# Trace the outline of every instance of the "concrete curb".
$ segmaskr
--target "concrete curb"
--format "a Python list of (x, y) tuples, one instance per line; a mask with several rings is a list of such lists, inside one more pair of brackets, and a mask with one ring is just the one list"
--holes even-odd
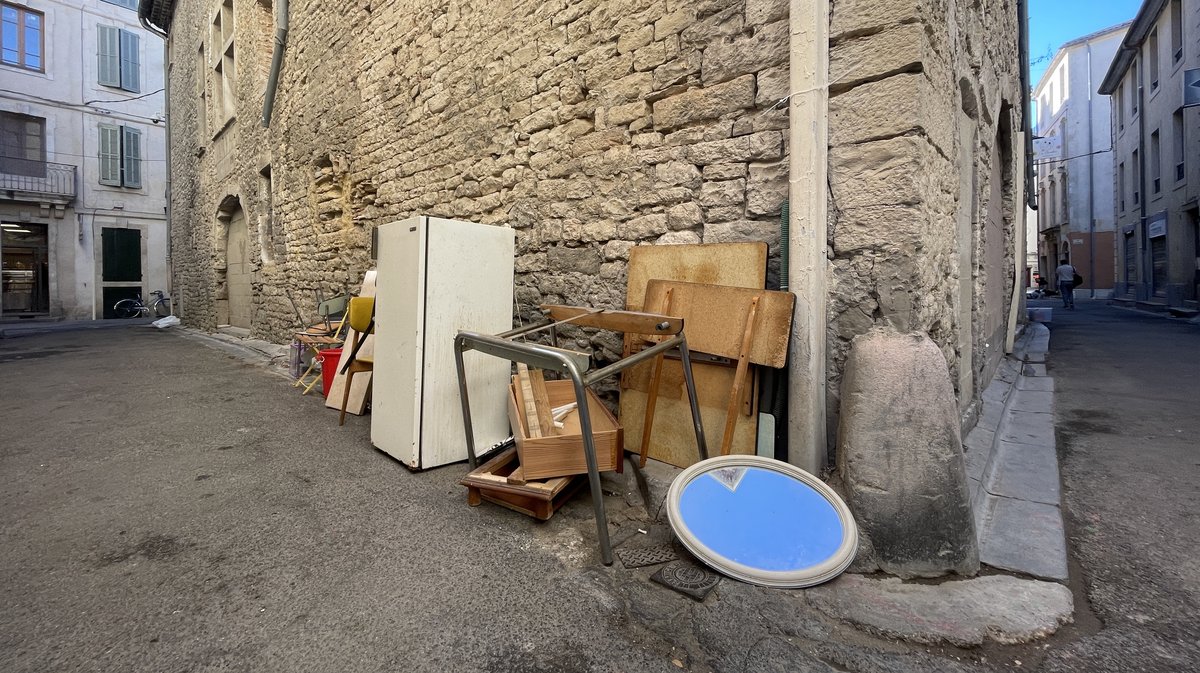
[(991, 385), (983, 393), (983, 409), (978, 422), (963, 442), (982, 562), (993, 567), (1060, 582), (1068, 579), (1067, 553), (1061, 507), (1060, 483), (1054, 432), (1054, 381), (1046, 372), (1045, 360), (1049, 349), (1049, 330), (1042, 323), (1030, 323), (1016, 343), (1013, 354), (1005, 359)]

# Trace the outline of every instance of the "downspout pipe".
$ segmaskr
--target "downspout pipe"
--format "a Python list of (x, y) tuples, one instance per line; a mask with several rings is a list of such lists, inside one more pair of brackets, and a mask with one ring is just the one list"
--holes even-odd
[[(170, 68), (170, 39), (168, 33), (152, 24), (139, 6), (139, 22), (144, 29), (160, 37), (163, 41), (163, 62), (164, 92), (163, 120), (165, 140), (165, 213), (167, 256), (167, 285), (166, 290), (168, 297), (174, 297), (174, 276), (172, 198), (173, 185), (172, 178), (172, 130), (170, 122), (171, 85)], [(181, 315), (181, 301), (173, 300), (171, 306), (171, 315)]]
[(273, 111), (274, 101), (278, 86), (279, 76), (282, 66), (289, 26), (289, 0), (277, 0), (276, 7), (276, 28), (274, 42), (274, 48), (269, 76), (266, 89), (262, 119), (262, 126), (265, 128), (269, 127)]
[(1093, 125), (1094, 103), (1094, 90), (1092, 78), (1093, 63), (1091, 45), (1090, 40), (1087, 44), (1087, 81), (1088, 85), (1087, 108), (1087, 124), (1088, 142), (1087, 146), (1088, 174), (1088, 211), (1089, 253), (1088, 257), (1089, 269), (1089, 275), (1087, 281), (1090, 287), (1090, 298), (1095, 299), (1096, 295), (1095, 268), (1095, 214), (1094, 210), (1095, 196), (1095, 178)]
[(139, 21), (142, 27), (148, 31), (159, 36), (165, 40), (167, 39), (167, 33), (150, 23), (146, 17), (139, 15)]
[(828, 109), (830, 0), (789, 0), (789, 191), (788, 286), (796, 290), (796, 311), (789, 348), (787, 435), (787, 462), (813, 474), (819, 474), (826, 463), (829, 438), (827, 414), (828, 244)]
[(1141, 298), (1148, 299), (1152, 297), (1156, 288), (1153, 284), (1153, 254), (1149, 243), (1147, 218), (1148, 214), (1146, 184), (1146, 149), (1145, 116), (1146, 112), (1142, 74), (1142, 65), (1140, 54), (1133, 63), (1138, 112), (1138, 164), (1139, 226), (1141, 241), (1141, 272), (1139, 276)]
[(1028, 0), (1018, 0), (1018, 43), (1021, 65), (1020, 72), (1022, 101), (1024, 108), (1022, 125), (1025, 141), (1025, 186), (1026, 204), (1030, 210), (1037, 211), (1038, 207), (1035, 188), (1032, 119), (1032, 102), (1030, 80)]

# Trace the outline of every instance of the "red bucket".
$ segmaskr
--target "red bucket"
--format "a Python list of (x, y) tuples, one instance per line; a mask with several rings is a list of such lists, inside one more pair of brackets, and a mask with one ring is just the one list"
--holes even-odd
[(317, 354), (320, 359), (322, 378), (322, 391), (324, 396), (328, 397), (342, 352), (342, 348), (330, 348), (322, 350)]

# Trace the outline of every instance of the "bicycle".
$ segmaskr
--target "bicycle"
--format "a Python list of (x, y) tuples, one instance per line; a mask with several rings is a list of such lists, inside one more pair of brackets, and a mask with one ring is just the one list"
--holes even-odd
[(140, 294), (135, 298), (128, 298), (120, 300), (114, 305), (114, 313), (116, 317), (124, 319), (137, 317), (146, 314), (152, 314), (156, 317), (165, 317), (171, 314), (170, 298), (166, 297), (161, 289), (150, 292), (153, 299), (149, 306), (144, 303)]

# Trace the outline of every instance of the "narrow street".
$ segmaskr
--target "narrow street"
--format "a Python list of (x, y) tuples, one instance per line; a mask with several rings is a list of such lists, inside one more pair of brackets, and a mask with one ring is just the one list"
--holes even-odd
[[(467, 507), (461, 464), (414, 474), (369, 446), (367, 419), (354, 417), (342, 429), (316, 396), (301, 397), (285, 378), (186, 333), (131, 326), (0, 340), (0, 371), (6, 383), (0, 421), (6, 432), (0, 460), (0, 671), (533, 671), (814, 671), (1195, 671), (1199, 660), (1200, 567), (1195, 559), (1200, 480), (1196, 383), (1200, 380), (1200, 327), (1081, 301), (1073, 314), (1055, 310), (1049, 362), (1059, 390), (1057, 407), (1074, 588), (1080, 596), (1075, 624), (1044, 642), (968, 650), (914, 645), (872, 636), (820, 613), (803, 592), (762, 589), (725, 579), (702, 604), (651, 583), (652, 568), (603, 567), (598, 560), (588, 499), (579, 496), (545, 525), (495, 506)], [(645, 531), (665, 533), (640, 507), (613, 493), (606, 499), (615, 544)]]
[(1100, 301), (1078, 300), (1076, 311), (1064, 311), (1059, 302), (1036, 302), (1054, 308), (1049, 369), (1057, 384), (1057, 440), (1064, 485), (1063, 495), (1074, 583), (1085, 592), (1087, 604), (1077, 607), (1077, 640), (1051, 650), (1041, 667), (1046, 671), (1113, 672), (1146, 671), (1195, 671), (1200, 669), (1200, 491), (1200, 325), (1108, 306)]
[[(0, 451), (0, 671), (7, 673), (219, 671), (255, 672), (478, 671), (556, 673), (595, 671), (954, 671), (971, 669), (952, 657), (869, 636), (821, 615), (800, 592), (776, 591), (724, 580), (702, 604), (648, 580), (656, 568), (604, 567), (599, 561), (589, 499), (581, 494), (546, 523), (488, 504), (468, 508), (462, 463), (415, 474), (369, 445), (369, 418), (348, 417), (345, 428), (315, 394), (303, 398), (286, 378), (178, 330), (120, 326), (0, 340), (0, 373), (5, 379), (0, 424), (7, 432)], [(614, 545), (639, 535), (638, 529), (665, 536), (665, 526), (648, 521), (645, 510), (614, 494), (606, 499)]]

